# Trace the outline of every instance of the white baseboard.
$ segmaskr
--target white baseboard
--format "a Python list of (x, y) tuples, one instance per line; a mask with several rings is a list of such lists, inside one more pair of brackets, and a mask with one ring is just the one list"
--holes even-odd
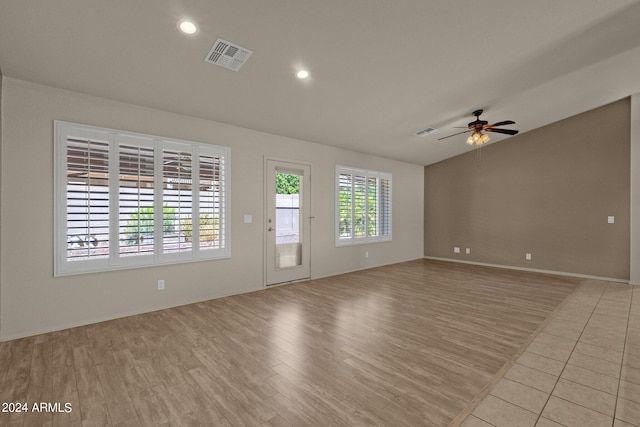
[(635, 283), (624, 279), (604, 277), (557, 271), (522, 267), (487, 263), (454, 259), (438, 257), (424, 256), (425, 259), (452, 262), (466, 264), (499, 268), (523, 271), (540, 273), (581, 278), (599, 280), (613, 282), (636, 285), (640, 285), (640, 283)]
[(329, 274), (315, 275), (312, 274), (311, 280), (317, 280), (325, 278), (339, 275), (352, 273), (365, 270), (382, 267), (395, 264), (412, 261), (416, 260), (421, 258), (410, 258), (412, 259), (401, 260), (385, 263), (373, 265), (363, 266), (358, 268), (346, 270)]

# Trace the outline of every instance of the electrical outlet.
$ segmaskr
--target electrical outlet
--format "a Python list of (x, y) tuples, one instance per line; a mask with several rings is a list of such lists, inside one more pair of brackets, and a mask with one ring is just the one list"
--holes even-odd
[(460, 247), (454, 247), (454, 253), (460, 253), (461, 251)]
[(369, 256), (369, 254), (367, 250), (365, 253), (365, 258), (368, 258)]
[(466, 248), (466, 254), (470, 254), (471, 253), (471, 249), (470, 248)]
[(615, 222), (615, 216), (608, 216), (608, 223), (610, 224), (614, 224)]
[(531, 253), (527, 253), (525, 254), (525, 258), (527, 261), (531, 261), (532, 259), (532, 255)]
[(157, 285), (157, 290), (160, 291), (165, 289), (165, 281), (161, 279), (162, 280), (158, 280)]

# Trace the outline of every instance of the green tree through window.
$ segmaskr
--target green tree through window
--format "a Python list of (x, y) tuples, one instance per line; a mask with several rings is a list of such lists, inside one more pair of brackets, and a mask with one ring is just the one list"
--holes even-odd
[(293, 174), (278, 173), (276, 176), (276, 194), (299, 194), (300, 190), (300, 176)]

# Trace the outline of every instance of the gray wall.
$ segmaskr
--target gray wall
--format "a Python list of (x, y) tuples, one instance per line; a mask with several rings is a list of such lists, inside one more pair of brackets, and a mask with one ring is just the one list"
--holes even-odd
[[(630, 99), (625, 99), (483, 148), (479, 153), (474, 151), (425, 167), (425, 256), (562, 272), (628, 280), (630, 267)], [(615, 215), (615, 224), (607, 224), (608, 215)], [(453, 252), (454, 245), (462, 248), (460, 255)], [(525, 261), (526, 252), (532, 253), (532, 261)], [(467, 247), (471, 249), (471, 255), (464, 254)]]

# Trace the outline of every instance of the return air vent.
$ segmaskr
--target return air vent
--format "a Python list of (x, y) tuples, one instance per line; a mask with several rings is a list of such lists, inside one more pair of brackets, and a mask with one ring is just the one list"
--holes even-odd
[(253, 52), (249, 50), (219, 38), (215, 42), (210, 51), (205, 58), (205, 62), (220, 66), (233, 71), (238, 71), (241, 67), (249, 58)]
[(425, 137), (430, 134), (434, 133), (438, 131), (438, 129), (433, 127), (429, 127), (420, 131), (416, 132), (416, 135), (421, 137)]

